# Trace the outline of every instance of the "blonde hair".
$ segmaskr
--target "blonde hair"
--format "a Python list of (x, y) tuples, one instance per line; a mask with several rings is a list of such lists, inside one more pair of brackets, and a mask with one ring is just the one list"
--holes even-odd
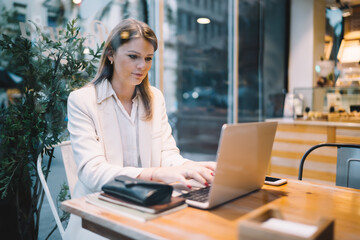
[[(133, 39), (139, 38), (143, 38), (148, 41), (152, 44), (154, 48), (154, 53), (158, 47), (158, 43), (157, 38), (155, 34), (151, 28), (145, 23), (134, 19), (124, 19), (111, 31), (105, 44), (104, 50), (100, 61), (100, 65), (97, 74), (92, 82), (96, 85), (107, 79), (107, 80), (111, 81), (113, 73), (113, 66), (108, 58), (110, 56), (123, 44), (127, 43)], [(136, 88), (140, 93), (146, 111), (145, 120), (152, 120), (152, 96), (150, 88), (150, 84), (147, 73), (141, 84), (137, 85)]]

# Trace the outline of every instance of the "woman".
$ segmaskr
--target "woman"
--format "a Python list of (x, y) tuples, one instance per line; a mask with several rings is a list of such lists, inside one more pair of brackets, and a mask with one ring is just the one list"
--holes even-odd
[[(97, 75), (91, 83), (84, 87), (71, 93), (68, 100), (68, 127), (75, 159), (77, 163), (79, 180), (75, 186), (73, 198), (100, 191), (102, 185), (112, 180), (119, 175), (125, 175), (136, 178), (167, 183), (177, 182), (191, 189), (191, 179), (205, 186), (211, 184), (216, 166), (216, 162), (194, 162), (183, 158), (180, 154), (173, 137), (166, 113), (164, 98), (161, 92), (149, 84), (148, 75), (154, 54), (157, 49), (157, 38), (149, 26), (142, 22), (132, 19), (126, 19), (117, 25), (110, 34), (107, 40)], [(80, 228), (80, 219), (72, 215), (66, 233), (71, 239), (84, 238), (89, 232)]]

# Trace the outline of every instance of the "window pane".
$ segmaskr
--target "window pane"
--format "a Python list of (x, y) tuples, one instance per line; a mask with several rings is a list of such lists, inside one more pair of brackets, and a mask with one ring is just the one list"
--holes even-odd
[(287, 87), (288, 57), (289, 54), (288, 49), (289, 15), (289, 1), (285, 0), (276, 0), (278, 1), (267, 0), (264, 10), (264, 46), (263, 69), (264, 93), (264, 98), (265, 116), (268, 118), (275, 118), (283, 116), (283, 109), (285, 96)]
[[(21, 21), (23, 24), (22, 30), (19, 29), (16, 34), (31, 38), (34, 33), (34, 27), (27, 20), (31, 20), (39, 25), (40, 29), (44, 32), (48, 33), (51, 38), (57, 39), (60, 29), (66, 27), (66, 24), (76, 18), (78, 19), (77, 25), (80, 29), (81, 36), (88, 37), (87, 44), (91, 47), (95, 47), (95, 43), (101, 44), (107, 37), (109, 31), (123, 19), (128, 18), (134, 18), (148, 23), (149, 14), (147, 1), (141, 0), (126, 0), (122, 1), (114, 0), (106, 0), (102, 1), (94, 0), (90, 0), (82, 1), (80, 5), (75, 4), (71, 1), (44, 1), (36, 1), (24, 0), (23, 3), (16, 3), (10, 4), (12, 1), (1, 4), (0, 0), (0, 7), (4, 5), (5, 9), (2, 14), (2, 18), (16, 10), (18, 25)], [(28, 11), (32, 9), (37, 11)], [(39, 15), (39, 12), (45, 13)], [(0, 19), (4, 21), (8, 19)]]
[(261, 67), (259, 59), (261, 58), (262, 39), (260, 39), (260, 35), (261, 31), (260, 26), (261, 21), (260, 16), (260, 1), (239, 1), (239, 21), (238, 25), (239, 31), (239, 61), (238, 72), (239, 76), (238, 91), (238, 116), (239, 122), (254, 121), (258, 121), (260, 110), (260, 88), (261, 80), (259, 71), (261, 71)]
[[(107, 37), (108, 32), (123, 18), (130, 17), (148, 22), (148, 8), (145, 0), (83, 0), (80, 5), (73, 4), (71, 0), (53, 0), (49, 1), (27, 0), (0, 0), (0, 8), (2, 11), (0, 14), (0, 30), (1, 34), (6, 34), (11, 37), (15, 37), (21, 35), (30, 39), (35, 37), (36, 33), (32, 25), (27, 20), (32, 20), (39, 25), (40, 30), (44, 33), (48, 34), (51, 39), (57, 40), (59, 36), (59, 29), (64, 28), (66, 23), (78, 17), (77, 27), (80, 27), (81, 36), (85, 36), (89, 39), (86, 43), (88, 47), (94, 47), (95, 43), (101, 44)], [(19, 73), (19, 66), (14, 66), (10, 61), (12, 56), (5, 56), (4, 51), (0, 51), (0, 68), (1, 72), (0, 87), (0, 112), (10, 104), (7, 103), (22, 98), (16, 89), (19, 85), (19, 77), (12, 74), (8, 74), (5, 69), (16, 74)], [(54, 200), (58, 196), (61, 185), (66, 182), (66, 175), (62, 168), (60, 163), (53, 162), (51, 169), (52, 177), (50, 174), (48, 183)], [(39, 234), (38, 239), (47, 239), (49, 233), (53, 232), (54, 221), (49, 206), (44, 204), (39, 219)], [(62, 239), (58, 230), (56, 230), (51, 234), (50, 239)], [(57, 161), (63, 159), (55, 153)], [(48, 69), (48, 66), (38, 66), (44, 68)], [(44, 69), (38, 72), (44, 72)], [(37, 117), (32, 119), (38, 120)], [(45, 50), (44, 53), (49, 54)]]
[[(38, 37), (34, 25), (27, 20), (31, 20), (37, 24), (40, 30), (52, 40), (58, 40), (61, 30), (66, 29), (66, 24), (77, 18), (76, 27), (80, 28), (80, 37), (86, 37), (87, 39), (84, 43), (87, 52), (88, 48), (96, 49), (96, 44), (100, 44), (106, 40), (110, 30), (123, 19), (131, 17), (148, 23), (149, 13), (147, 1), (143, 0), (126, 0), (122, 1), (114, 0), (106, 0), (102, 1), (94, 0), (87, 0), (78, 5), (70, 1), (33, 1), (29, 0), (15, 1), (0, 1), (0, 7), (2, 11), (0, 15), (0, 32), (11, 37), (21, 36), (30, 39), (34, 39)], [(9, 78), (0, 82), (0, 93), (1, 97), (0, 108), (7, 106), (9, 102), (15, 101), (20, 96), (17, 87), (19, 86), (13, 79)], [(1, 59), (0, 66), (11, 72), (16, 72), (17, 66), (9, 64), (10, 60), (7, 56), (3, 56), (0, 50)]]
[(270, 0), (259, 0), (253, 1), (239, 0), (239, 61), (238, 72), (239, 76), (238, 91), (238, 122), (261, 121), (266, 117), (281, 117), (282, 113), (284, 97), (284, 92), (287, 69), (286, 17), (287, 1), (285, 0), (274, 1)]
[[(182, 152), (199, 152), (215, 154), (217, 147), (221, 126), (227, 121), (228, 81), (228, 1), (219, 0), (203, 1), (181, 1), (169, 0), (165, 2), (164, 35), (164, 91), (169, 117), (178, 145)], [(207, 24), (201, 24), (197, 22), (199, 18), (208, 18), (211, 22)]]

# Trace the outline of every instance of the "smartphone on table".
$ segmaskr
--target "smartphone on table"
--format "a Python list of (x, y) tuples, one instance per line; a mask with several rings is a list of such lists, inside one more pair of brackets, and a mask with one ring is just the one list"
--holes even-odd
[(287, 183), (287, 180), (283, 178), (274, 177), (266, 176), (265, 179), (264, 183), (270, 185), (279, 186), (284, 184)]

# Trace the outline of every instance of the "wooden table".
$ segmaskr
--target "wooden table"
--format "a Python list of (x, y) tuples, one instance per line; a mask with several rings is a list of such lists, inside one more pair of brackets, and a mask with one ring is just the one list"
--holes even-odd
[(335, 239), (360, 239), (360, 190), (316, 184), (294, 180), (289, 180), (287, 184), (279, 187), (264, 185), (261, 190), (254, 192), (211, 210), (206, 211), (189, 207), (179, 211), (144, 223), (114, 214), (102, 208), (87, 203), (84, 198), (74, 199), (62, 202), (62, 209), (83, 218), (83, 227), (106, 237), (117, 239), (123, 234), (131, 238), (166, 239), (238, 239), (238, 224), (246, 218), (246, 214), (256, 209), (260, 210), (269, 207), (278, 209), (287, 220), (311, 224), (316, 224), (321, 217), (335, 218)]

